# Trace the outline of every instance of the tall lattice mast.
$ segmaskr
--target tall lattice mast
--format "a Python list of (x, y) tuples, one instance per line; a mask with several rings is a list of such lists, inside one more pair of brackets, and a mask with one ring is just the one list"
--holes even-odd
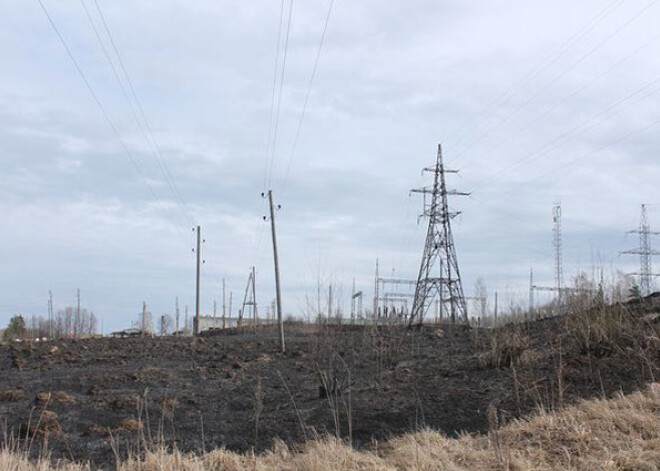
[(561, 203), (557, 202), (553, 208), (553, 244), (555, 251), (555, 282), (557, 293), (558, 304), (561, 305), (562, 301), (563, 281), (563, 265), (562, 242), (562, 224), (561, 220), (562, 216), (561, 209)]
[(652, 273), (651, 255), (660, 255), (660, 252), (652, 250), (649, 235), (658, 235), (660, 232), (655, 232), (650, 230), (650, 226), (647, 219), (645, 204), (641, 204), (641, 210), (640, 226), (636, 229), (627, 233), (634, 233), (639, 235), (639, 248), (627, 250), (621, 253), (628, 254), (635, 254), (640, 256), (640, 269), (639, 273), (630, 273), (630, 275), (639, 276), (640, 284), (640, 291), (643, 296), (650, 294), (652, 289), (652, 278), (659, 275)]
[[(409, 320), (409, 324), (417, 323), (421, 324), (427, 311), (437, 297), (441, 305), (449, 304), (448, 308), (443, 311), (449, 313), (452, 322), (459, 320), (467, 322), (467, 310), (450, 222), (459, 212), (449, 212), (448, 205), (448, 195), (455, 195), (466, 196), (470, 194), (446, 189), (445, 173), (457, 173), (457, 170), (449, 170), (444, 168), (441, 145), (438, 144), (437, 159), (435, 166), (424, 168), (423, 172), (433, 173), (434, 179), (433, 186), (410, 190), (411, 192), (424, 194), (424, 210), (421, 217), (429, 217), (428, 230), (415, 291), (413, 306)], [(427, 202), (427, 195), (430, 195), (430, 202)]]

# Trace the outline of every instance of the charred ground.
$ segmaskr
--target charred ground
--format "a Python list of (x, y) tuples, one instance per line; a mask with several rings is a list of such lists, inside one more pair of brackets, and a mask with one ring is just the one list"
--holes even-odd
[(490, 411), (497, 409), (499, 420), (522, 416), (540, 408), (553, 409), (586, 397), (607, 396), (620, 391), (631, 392), (656, 379), (660, 366), (660, 341), (656, 299), (652, 298), (636, 304), (588, 309), (554, 318), (506, 326), (494, 330), (447, 327), (414, 331), (394, 327), (314, 328), (307, 326), (288, 326), (287, 354), (278, 353), (276, 334), (267, 330), (206, 338), (98, 339), (11, 344), (0, 347), (0, 414), (8, 432), (37, 454), (47, 436), (52, 457), (91, 461), (95, 466), (111, 467), (117, 457), (163, 443), (185, 450), (203, 451), (220, 446), (239, 451), (267, 449), (276, 437), (292, 444), (327, 433), (349, 439), (357, 448), (376, 440), (427, 426), (451, 434), (488, 431)]

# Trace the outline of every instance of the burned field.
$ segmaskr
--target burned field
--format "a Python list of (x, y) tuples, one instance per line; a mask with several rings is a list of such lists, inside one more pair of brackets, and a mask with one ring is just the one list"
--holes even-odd
[(657, 322), (647, 312), (611, 309), (604, 312), (543, 320), (491, 330), (454, 327), (410, 331), (400, 328), (320, 328), (288, 326), (287, 354), (278, 353), (276, 333), (264, 331), (204, 338), (102, 339), (13, 344), (1, 346), (0, 414), (8, 433), (37, 455), (46, 439), (53, 458), (91, 461), (94, 466), (112, 467), (116, 457), (164, 444), (188, 451), (199, 451), (222, 447), (239, 451), (267, 449), (276, 438), (293, 444), (325, 434), (338, 435), (359, 447), (411, 430), (428, 427), (453, 435), (487, 431), (495, 409), (501, 422), (541, 409), (557, 408), (582, 398), (634, 391), (657, 376), (660, 361)]

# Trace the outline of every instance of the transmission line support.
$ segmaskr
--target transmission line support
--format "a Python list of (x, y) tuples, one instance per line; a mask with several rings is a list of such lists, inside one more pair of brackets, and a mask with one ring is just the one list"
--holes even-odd
[[(468, 324), (467, 309), (451, 227), (451, 219), (461, 213), (448, 211), (448, 196), (467, 196), (471, 194), (447, 188), (445, 177), (447, 173), (457, 173), (457, 170), (449, 170), (444, 167), (441, 144), (438, 144), (436, 165), (422, 169), (425, 173), (432, 173), (434, 177), (432, 186), (411, 190), (411, 193), (420, 193), (424, 195), (424, 208), (421, 216), (429, 219), (428, 229), (415, 291), (413, 306), (409, 319), (409, 325), (422, 324), (427, 311), (435, 299), (440, 299), (440, 310), (448, 302), (449, 308), (448, 312), (452, 323), (458, 321)], [(427, 202), (426, 195), (430, 195), (430, 202)]]
[(651, 231), (647, 216), (645, 204), (641, 204), (641, 210), (640, 223), (638, 228), (627, 232), (639, 235), (639, 247), (634, 249), (623, 251), (622, 254), (632, 254), (640, 256), (640, 271), (627, 274), (631, 276), (639, 276), (640, 295), (647, 296), (651, 293), (653, 286), (653, 278), (660, 275), (653, 273), (651, 259), (652, 255), (660, 255), (660, 252), (652, 249), (650, 235), (660, 235), (660, 232)]

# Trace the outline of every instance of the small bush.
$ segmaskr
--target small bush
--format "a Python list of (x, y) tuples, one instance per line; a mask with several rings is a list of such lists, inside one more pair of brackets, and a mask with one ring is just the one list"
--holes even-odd
[(622, 349), (630, 345), (636, 335), (633, 319), (621, 306), (613, 306), (568, 314), (566, 321), (566, 331), (575, 343), (580, 353), (597, 357), (607, 356), (617, 349)]
[(529, 347), (529, 338), (521, 332), (518, 327), (507, 327), (494, 331), (490, 339), (490, 351), (489, 366), (498, 368), (519, 365), (524, 353)]

